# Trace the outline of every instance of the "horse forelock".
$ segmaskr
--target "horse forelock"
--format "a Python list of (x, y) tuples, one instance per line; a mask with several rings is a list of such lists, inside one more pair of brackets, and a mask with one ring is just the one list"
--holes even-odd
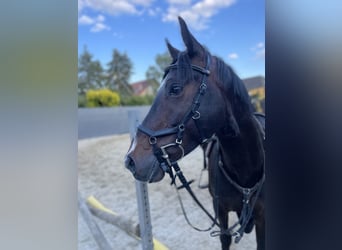
[(177, 78), (180, 82), (183, 85), (192, 79), (193, 79), (193, 72), (191, 66), (191, 60), (187, 53), (185, 52), (180, 52), (177, 61), (178, 66), (177, 69)]

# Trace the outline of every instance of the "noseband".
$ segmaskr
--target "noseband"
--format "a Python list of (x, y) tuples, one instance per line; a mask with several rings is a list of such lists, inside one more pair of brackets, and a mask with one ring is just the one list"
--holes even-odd
[[(174, 164), (170, 159), (166, 149), (173, 147), (178, 147), (181, 151), (182, 156), (178, 160), (184, 157), (184, 149), (182, 145), (185, 128), (185, 126), (190, 119), (193, 119), (197, 128), (200, 137), (199, 140), (201, 144), (207, 140), (203, 136), (200, 128), (197, 122), (201, 116), (199, 109), (202, 96), (205, 94), (207, 87), (207, 78), (210, 74), (209, 68), (210, 64), (210, 57), (207, 53), (207, 63), (205, 68), (200, 67), (195, 65), (191, 65), (192, 70), (196, 71), (202, 74), (202, 79), (197, 93), (193, 100), (192, 105), (178, 125), (172, 127), (159, 130), (152, 130), (141, 125), (138, 126), (138, 130), (145, 134), (149, 136), (149, 143), (153, 148), (154, 154), (158, 160), (163, 171), (169, 173), (172, 179), (173, 177), (171, 168)], [(159, 148), (157, 146), (158, 137), (162, 137), (172, 135), (175, 134), (177, 135), (175, 142), (164, 145)], [(179, 67), (177, 62), (168, 66), (165, 70), (165, 75), (172, 69), (176, 69)]]

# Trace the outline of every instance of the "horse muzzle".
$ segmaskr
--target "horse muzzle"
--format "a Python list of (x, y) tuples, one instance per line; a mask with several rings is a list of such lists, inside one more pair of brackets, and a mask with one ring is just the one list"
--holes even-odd
[(162, 180), (165, 174), (156, 158), (154, 156), (148, 157), (139, 161), (134, 160), (133, 156), (132, 156), (128, 154), (125, 158), (125, 165), (128, 170), (132, 173), (135, 179), (143, 182), (147, 182), (151, 183), (156, 182)]
[(136, 172), (136, 170), (135, 163), (133, 159), (129, 156), (127, 155), (125, 158), (125, 165), (127, 169), (131, 171), (134, 176)]

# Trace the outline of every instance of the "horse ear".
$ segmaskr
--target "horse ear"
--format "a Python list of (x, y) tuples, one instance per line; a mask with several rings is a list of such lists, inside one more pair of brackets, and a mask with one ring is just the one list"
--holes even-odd
[(168, 39), (165, 39), (168, 50), (174, 62), (178, 57), (178, 55), (180, 51), (172, 46), (169, 42)]
[(204, 48), (202, 46), (193, 36), (190, 32), (184, 20), (179, 16), (178, 18), (181, 30), (181, 34), (184, 42), (186, 46), (188, 53), (190, 57), (196, 55), (196, 54), (200, 54), (204, 52)]

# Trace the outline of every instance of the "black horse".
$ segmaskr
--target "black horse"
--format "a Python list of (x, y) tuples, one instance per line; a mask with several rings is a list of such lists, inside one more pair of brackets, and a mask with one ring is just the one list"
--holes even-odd
[[(183, 177), (177, 163), (180, 158), (189, 153), (200, 144), (207, 150), (209, 170), (209, 189), (213, 198), (214, 210), (218, 219), (215, 224), (220, 226), (219, 233), (223, 249), (229, 249), (233, 235), (237, 242), (244, 233), (249, 233), (256, 225), (257, 250), (265, 249), (264, 182), (265, 177), (264, 168), (265, 161), (264, 146), (264, 117), (260, 115), (255, 116), (247, 91), (242, 81), (220, 58), (213, 56), (191, 34), (182, 18), (179, 18), (182, 37), (187, 49), (182, 52), (173, 47), (166, 41), (168, 49), (173, 60), (171, 65), (166, 69), (164, 77), (153, 104), (148, 114), (139, 127), (130, 147), (125, 159), (126, 166), (133, 174), (136, 179), (146, 182), (159, 182), (167, 171), (174, 179), (172, 168), (176, 168), (176, 176)], [(228, 211), (236, 211), (240, 222), (233, 227), (228, 227)], [(235, 228), (240, 225), (239, 229)]]

